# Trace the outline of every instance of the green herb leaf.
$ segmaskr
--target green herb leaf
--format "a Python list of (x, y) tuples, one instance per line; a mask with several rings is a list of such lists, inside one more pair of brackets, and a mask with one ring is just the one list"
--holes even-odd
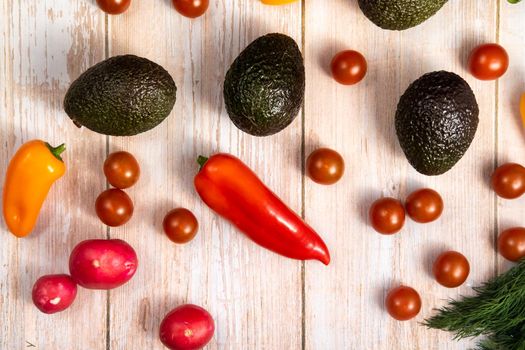
[(428, 327), (453, 332), (456, 339), (471, 337), (483, 336), (487, 337), (477, 345), (479, 350), (525, 350), (525, 260), (522, 260), (519, 264), (500, 276), (494, 278), (479, 287), (474, 288), (475, 296), (464, 296), (457, 300), (451, 300), (448, 305), (440, 309), (436, 315), (424, 321), (424, 325)]
[(512, 4), (516, 4), (522, 1), (523, 0), (508, 0), (508, 2)]

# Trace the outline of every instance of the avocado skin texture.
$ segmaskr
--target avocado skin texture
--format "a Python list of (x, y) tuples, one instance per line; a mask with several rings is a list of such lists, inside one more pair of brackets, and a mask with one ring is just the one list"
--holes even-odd
[(425, 175), (440, 175), (451, 169), (465, 154), (474, 138), (479, 121), (479, 108), (474, 94), (467, 82), (456, 74), (444, 71), (440, 71), (426, 74), (411, 84), (401, 98), (398, 104), (395, 120), (396, 131), (401, 147), (411, 165), (419, 172)]
[(439, 11), (449, 0), (359, 0), (358, 3), (365, 16), (378, 26), (384, 29), (393, 30), (404, 30), (418, 25), (422, 23)]
[(116, 136), (132, 136), (150, 130), (162, 122), (170, 113), (175, 103), (177, 89), (174, 81), (168, 72), (159, 65), (147, 59), (131, 55), (124, 55), (110, 58), (91, 67), (72, 83), (66, 94), (64, 101), (64, 109), (77, 126), (84, 126), (98, 133)]
[(267, 136), (279, 132), (291, 124), (296, 117), (303, 103), (305, 90), (305, 71), (303, 58), (298, 46), (294, 40), (286, 35), (273, 33), (260, 37), (250, 44), (238, 57), (233, 63), (226, 75), (224, 85), (224, 98), (227, 112), (234, 124), (243, 131), (255, 136)]

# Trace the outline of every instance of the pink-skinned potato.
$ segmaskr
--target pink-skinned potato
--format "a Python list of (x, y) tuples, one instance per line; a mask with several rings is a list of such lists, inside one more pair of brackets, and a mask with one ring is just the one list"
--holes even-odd
[(82, 287), (89, 289), (99, 289), (106, 290), (118, 287), (129, 281), (135, 273), (138, 266), (138, 259), (135, 251), (129, 244), (122, 240), (114, 239), (110, 240), (97, 239), (80, 242), (73, 250), (70, 256), (69, 263), (70, 274), (75, 282)]
[(32, 300), (36, 307), (43, 313), (50, 314), (60, 312), (68, 308), (75, 300), (77, 292), (77, 285), (69, 275), (63, 274), (58, 274), (54, 275), (46, 275), (39, 278), (35, 283), (32, 290)]

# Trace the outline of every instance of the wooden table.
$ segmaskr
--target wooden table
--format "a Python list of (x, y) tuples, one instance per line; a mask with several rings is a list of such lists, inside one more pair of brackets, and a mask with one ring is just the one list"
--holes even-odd
[[(517, 102), (525, 87), (525, 4), (512, 5), (503, 0), (451, 0), (437, 16), (415, 29), (402, 32), (383, 31), (365, 19), (354, 0), (309, 0), (281, 7), (262, 6), (257, 0), (213, 0), (205, 17), (191, 21), (177, 14), (168, 0), (135, 0), (126, 15), (108, 17), (90, 0), (2, 0), (0, 7), (0, 22), (2, 26), (0, 66), (0, 182), (10, 158), (23, 142), (37, 137), (55, 144), (66, 141), (68, 173), (51, 191), (34, 234), (26, 239), (14, 239), (2, 224), (0, 258), (0, 349), (162, 349), (157, 330), (163, 315), (177, 305), (188, 302), (202, 305), (215, 316), (216, 334), (208, 349), (464, 349), (475, 342), (453, 342), (449, 334), (428, 330), (417, 324), (445, 299), (470, 292), (470, 287), (509, 267), (493, 250), (497, 232), (512, 225), (523, 225), (525, 200), (507, 201), (497, 199), (487, 182), (495, 165), (507, 161), (525, 162), (525, 133), (520, 125)], [(328, 268), (319, 263), (287, 260), (255, 245), (203, 205), (193, 190), (192, 180), (197, 170), (196, 157), (220, 151), (232, 153), (245, 161), (277, 193), (319, 231), (331, 249), (332, 262)], [(108, 137), (75, 127), (63, 111), (62, 100), (69, 85), (83, 70), (107, 57), (129, 52), (150, 58), (169, 70), (179, 87), (177, 103), (169, 119), (152, 131), (132, 138)], [(424, 177), (409, 166), (396, 141), (393, 119), (398, 98), (410, 83), (426, 72), (445, 69), (461, 74), (472, 86), (480, 106), (480, 126), (469, 152), (453, 170), (440, 177)], [(294, 37), (303, 49), (307, 74), (306, 101), (302, 113), (288, 129), (273, 137), (255, 138), (239, 131), (230, 121), (223, 106), (222, 85), (226, 70), (240, 51), (255, 38), (269, 32), (282, 32)], [(107, 237), (125, 239), (137, 249), (141, 267), (129, 284), (109, 292), (80, 289), (76, 303), (68, 310), (50, 317), (34, 308), (30, 296), (33, 283), (42, 274), (67, 272), (68, 253), (80, 240)], [(107, 153), (117, 150), (130, 151), (141, 161), (142, 180), (128, 192), (137, 207), (133, 219), (123, 227), (109, 230), (94, 215), (94, 198), (107, 187), (101, 168)], [(404, 199), (409, 192), (423, 186), (434, 188), (443, 195), (447, 210), (438, 222), (424, 226), (409, 221), (401, 233), (389, 237), (376, 234), (367, 224), (367, 210), (372, 201), (383, 195)], [(475, 44), (498, 41), (508, 50), (512, 62), (508, 73), (498, 82), (478, 82), (465, 69), (466, 58)], [(334, 148), (344, 155), (348, 170), (342, 182), (330, 187), (318, 186), (304, 176), (304, 158), (319, 145)], [(429, 272), (434, 257), (445, 248), (463, 252), (471, 262), (472, 271), (467, 283), (459, 289), (446, 289), (435, 282)], [(365, 54), (370, 67), (365, 81), (351, 88), (336, 84), (327, 72), (332, 55), (349, 47)], [(401, 323), (389, 318), (382, 305), (387, 290), (401, 283), (411, 285), (421, 292), (424, 306), (417, 320)], [(181, 205), (196, 213), (202, 228), (193, 243), (176, 247), (162, 234), (161, 223), (165, 212)]]

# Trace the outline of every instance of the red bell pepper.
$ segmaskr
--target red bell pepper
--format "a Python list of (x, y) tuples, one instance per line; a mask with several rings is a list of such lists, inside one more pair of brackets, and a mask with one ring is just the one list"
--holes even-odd
[(227, 154), (216, 154), (208, 159), (204, 157), (199, 157), (199, 162), (201, 169), (194, 179), (195, 188), (203, 201), (213, 210), (231, 222), (240, 230), (256, 243), (283, 256), (300, 260), (307, 260), (316, 259), (328, 266), (330, 259), (329, 251), (320, 236), (263, 184), (256, 174), (237, 158)]

